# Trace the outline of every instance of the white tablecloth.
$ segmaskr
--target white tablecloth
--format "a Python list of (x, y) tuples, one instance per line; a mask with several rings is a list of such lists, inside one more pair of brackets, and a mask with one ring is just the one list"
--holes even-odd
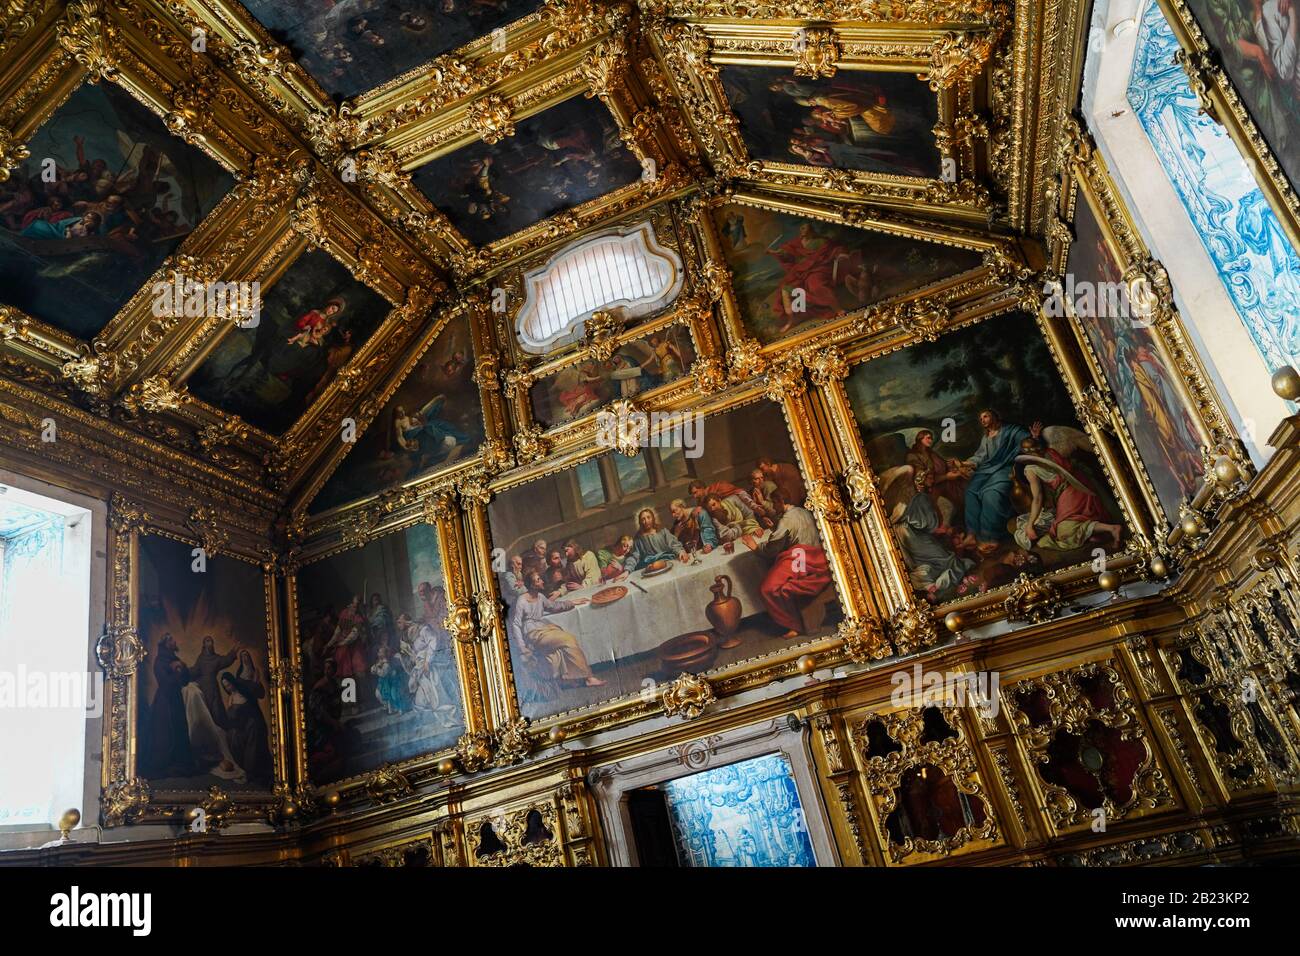
[(715, 598), (709, 589), (718, 574), (728, 574), (732, 580), (732, 594), (740, 601), (742, 618), (765, 610), (758, 590), (772, 562), (737, 541), (734, 553), (728, 555), (720, 546), (707, 555), (697, 552), (691, 565), (673, 560), (670, 570), (647, 578), (644, 570), (633, 571), (630, 578), (569, 592), (560, 599), (589, 598), (600, 590), (616, 585), (627, 587), (629, 594), (612, 604), (601, 607), (582, 605), (569, 611), (547, 616), (547, 620), (575, 635), (590, 663), (613, 660), (656, 649), (660, 644), (678, 635), (712, 628), (704, 609)]

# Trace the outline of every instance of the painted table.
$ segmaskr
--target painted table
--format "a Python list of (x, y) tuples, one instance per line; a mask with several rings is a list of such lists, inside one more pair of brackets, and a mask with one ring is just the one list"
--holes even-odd
[(561, 600), (589, 599), (602, 589), (616, 585), (627, 587), (629, 594), (614, 603), (597, 608), (588, 603), (558, 614), (548, 615), (547, 620), (575, 635), (590, 662), (611, 661), (656, 649), (662, 643), (678, 635), (712, 628), (704, 610), (714, 597), (709, 589), (719, 573), (731, 576), (734, 596), (740, 600), (742, 618), (765, 610), (758, 590), (772, 562), (738, 542), (734, 553), (728, 555), (720, 546), (707, 555), (696, 552), (690, 565), (675, 560), (666, 572), (648, 577), (642, 569), (621, 580), (568, 592)]

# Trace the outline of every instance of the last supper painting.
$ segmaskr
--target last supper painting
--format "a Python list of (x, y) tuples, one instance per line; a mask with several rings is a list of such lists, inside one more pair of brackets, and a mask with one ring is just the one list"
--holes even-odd
[(1089, 561), (1122, 548), (1127, 532), (1099, 460), (1076, 414), (1047, 346), (1031, 316), (1012, 313), (858, 365), (846, 380), (846, 389), (915, 594), (933, 605), (1009, 585), (1021, 573), (1032, 575)]
[(539, 717), (645, 691), (684, 672), (699, 673), (794, 646), (831, 632), (842, 614), (817, 522), (806, 506), (806, 488), (780, 407), (761, 402), (702, 419), (694, 441), (663, 442), (630, 457), (614, 451), (501, 492), (487, 507), (499, 593), (507, 608), (506, 627), (521, 709), (526, 716)]
[(235, 184), (232, 176), (204, 152), (171, 135), (162, 120), (122, 89), (110, 83), (83, 84), (26, 143), (30, 155), (11, 174), (0, 178), (0, 303), (11, 305), (83, 339), (95, 336)]

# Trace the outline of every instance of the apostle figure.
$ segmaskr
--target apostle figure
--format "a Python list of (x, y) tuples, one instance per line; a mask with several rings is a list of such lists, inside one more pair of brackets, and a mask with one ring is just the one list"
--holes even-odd
[(767, 480), (775, 484), (777, 490), (780, 490), (785, 501), (791, 505), (802, 506), (806, 498), (806, 488), (802, 475), (794, 464), (783, 462), (774, 462), (770, 457), (763, 457), (758, 460), (758, 468)]
[(524, 563), (522, 555), (511, 555), (508, 569), (497, 573), (500, 596), (508, 605), (512, 605), (519, 595), (525, 590), (523, 578), (524, 574)]
[(542, 576), (534, 572), (526, 576), (526, 591), (513, 606), (507, 619), (508, 630), (521, 644), (524, 651), (536, 661), (546, 663), (548, 677), (563, 684), (579, 683), (589, 687), (603, 686), (605, 682), (594, 676), (586, 657), (574, 635), (545, 619), (545, 615), (562, 613), (587, 603), (587, 599), (554, 600), (545, 595)]
[(674, 520), (672, 533), (689, 552), (699, 551), (708, 554), (721, 543), (714, 521), (704, 507), (695, 504), (687, 505), (683, 499), (674, 499), (670, 504), (670, 512)]
[(804, 508), (788, 504), (778, 489), (771, 497), (778, 516), (776, 524), (767, 540), (763, 542), (759, 549), (764, 556), (774, 560), (760, 587), (760, 594), (769, 614), (778, 625), (786, 629), (782, 638), (788, 640), (800, 636), (805, 630), (801, 614), (801, 607), (833, 583), (830, 570), (813, 515)]
[(978, 415), (985, 434), (975, 454), (962, 464), (962, 473), (970, 475), (965, 494), (965, 521), (968, 534), (965, 543), (970, 546), (977, 546), (982, 555), (990, 553), (1011, 536), (1007, 525), (1014, 513), (1010, 495), (1012, 484), (1012, 467), (1025, 437), (1038, 437), (1042, 430), (1042, 423), (1037, 421), (1028, 429), (1016, 424), (1003, 422), (996, 411), (987, 408)]
[(653, 508), (642, 508), (637, 515), (638, 531), (633, 541), (633, 546), (624, 560), (624, 570), (630, 572), (647, 566), (659, 560), (671, 560), (675, 558), (684, 562), (689, 562), (690, 556), (679, 540), (669, 531), (660, 527), (658, 517)]
[[(783, 273), (771, 303), (774, 313), (783, 317), (777, 332), (782, 335), (798, 322), (820, 317), (838, 310), (838, 299), (835, 288), (835, 263), (844, 253), (841, 247), (831, 239), (817, 234), (811, 223), (800, 224), (797, 236), (774, 248), (769, 247), (770, 254), (782, 265)], [(796, 302), (796, 289), (802, 293)]]
[(594, 551), (583, 549), (576, 540), (570, 539), (564, 546), (567, 578), (566, 590), (574, 590), (599, 584), (602, 578), (601, 565)]
[(757, 537), (763, 533), (753, 512), (743, 508), (734, 497), (725, 499), (715, 494), (706, 495), (704, 503), (704, 510), (711, 520), (722, 543), (731, 550), (737, 540), (741, 540), (752, 550), (756, 547)]

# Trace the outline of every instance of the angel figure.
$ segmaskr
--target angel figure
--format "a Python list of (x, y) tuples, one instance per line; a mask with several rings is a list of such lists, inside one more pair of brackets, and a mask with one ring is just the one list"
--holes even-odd
[(881, 493), (901, 548), (913, 588), (924, 593), (929, 603), (939, 603), (979, 585), (972, 572), (977, 562), (957, 554), (943, 535), (944, 521), (932, 497), (934, 472), (910, 463), (885, 470), (880, 477)]
[(1027, 551), (1036, 548), (1047, 550), (1068, 551), (1082, 547), (1097, 534), (1109, 535), (1112, 549), (1120, 548), (1122, 526), (1111, 522), (1111, 516), (1100, 496), (1077, 466), (1072, 455), (1079, 451), (1091, 451), (1086, 434), (1069, 426), (1048, 426), (1039, 435), (1023, 438), (1015, 461), (1030, 489), (1031, 501), (1029, 512), (1016, 518), (1014, 535), (1017, 543)]

